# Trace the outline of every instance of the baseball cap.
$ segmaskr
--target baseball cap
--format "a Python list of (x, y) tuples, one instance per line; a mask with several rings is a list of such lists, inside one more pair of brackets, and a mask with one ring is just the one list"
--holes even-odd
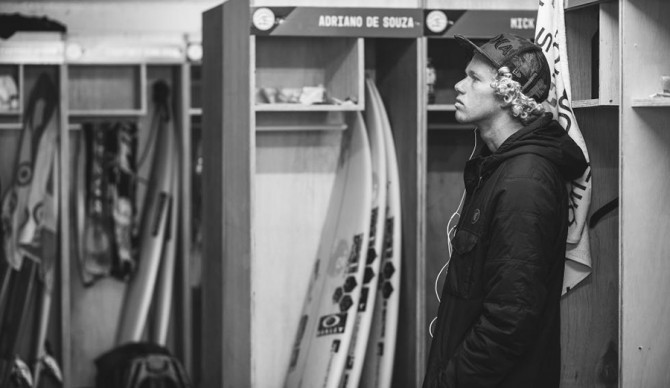
[[(456, 40), (466, 48), (470, 48), (484, 57), (497, 69), (505, 66), (509, 68), (513, 79), (521, 84), (521, 92), (539, 102), (544, 101), (548, 96), (551, 83), (550, 69), (546, 58), (542, 52), (542, 48), (529, 40), (513, 34), (504, 33), (497, 36), (480, 46), (461, 35), (455, 35)], [(524, 58), (524, 53), (534, 53), (530, 58)]]

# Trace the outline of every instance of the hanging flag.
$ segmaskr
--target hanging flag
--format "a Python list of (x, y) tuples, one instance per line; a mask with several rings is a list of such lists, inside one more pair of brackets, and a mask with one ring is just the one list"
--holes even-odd
[[(545, 108), (552, 112), (554, 117), (581, 148), (588, 163), (589, 159), (586, 145), (571, 107), (571, 98), (570, 77), (566, 44), (564, 12), (564, 0), (539, 0), (539, 4), (536, 27), (535, 42), (542, 47), (548, 61), (552, 74), (552, 83), (549, 95), (545, 103)], [(584, 175), (568, 184), (568, 189), (570, 194), (568, 242), (563, 287), (563, 295), (583, 280), (591, 273), (591, 260), (588, 230), (585, 226), (591, 198), (591, 169), (589, 164)]]

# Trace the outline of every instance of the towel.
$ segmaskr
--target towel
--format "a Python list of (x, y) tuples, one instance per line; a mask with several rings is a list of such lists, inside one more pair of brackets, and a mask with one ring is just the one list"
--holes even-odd
[[(552, 85), (545, 106), (581, 148), (588, 163), (589, 159), (586, 145), (571, 107), (571, 98), (570, 77), (566, 44), (564, 0), (539, 0), (539, 5), (536, 24), (535, 42), (542, 47), (549, 64), (552, 74)], [(587, 277), (591, 272), (592, 265), (588, 230), (585, 226), (591, 199), (591, 168), (589, 163), (584, 175), (576, 180), (567, 184), (570, 195), (570, 221), (567, 240), (565, 271), (562, 291), (563, 296)]]

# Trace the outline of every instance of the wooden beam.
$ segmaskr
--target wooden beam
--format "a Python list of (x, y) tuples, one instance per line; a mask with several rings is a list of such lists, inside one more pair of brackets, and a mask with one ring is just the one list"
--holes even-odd
[(377, 83), (391, 123), (395, 141), (400, 169), (402, 218), (402, 255), (400, 315), (399, 319), (393, 383), (393, 387), (417, 387), (421, 385), (425, 369), (426, 343), (425, 300), (424, 287), (425, 277), (425, 195), (426, 131), (424, 95), (424, 75), (425, 39), (377, 39)]
[(203, 183), (203, 221), (203, 310), (207, 316), (203, 320), (203, 344), (202, 387), (253, 387), (251, 343), (252, 315), (251, 262), (253, 247), (252, 179), (255, 169), (253, 152), (255, 148), (254, 120), (251, 107), (250, 47), (249, 26), (249, 2), (241, 0), (232, 0), (203, 13), (203, 42), (204, 46), (203, 69), (203, 154), (204, 160)]

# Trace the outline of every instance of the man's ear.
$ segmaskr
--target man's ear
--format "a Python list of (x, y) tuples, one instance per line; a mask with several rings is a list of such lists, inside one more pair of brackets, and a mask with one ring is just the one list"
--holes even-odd
[(502, 95), (498, 94), (496, 88), (492, 86), (493, 92), (495, 96), (495, 97), (499, 103), (499, 107), (504, 110), (509, 108), (511, 105), (510, 103), (506, 103), (504, 98)]

